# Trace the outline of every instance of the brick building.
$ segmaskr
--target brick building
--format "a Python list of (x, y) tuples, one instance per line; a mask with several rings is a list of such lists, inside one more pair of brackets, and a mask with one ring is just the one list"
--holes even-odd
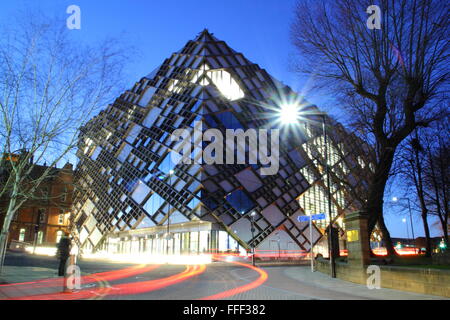
[[(36, 192), (37, 196), (32, 199), (27, 200), (18, 211), (11, 222), (8, 243), (17, 246), (17, 243), (42, 245), (43, 246), (54, 246), (59, 240), (63, 233), (67, 231), (70, 208), (72, 203), (73, 183), (73, 168), (72, 164), (68, 163), (62, 168), (52, 168), (49, 177), (43, 181)], [(34, 180), (40, 177), (48, 167), (35, 164), (29, 178)], [(7, 203), (7, 199), (3, 198), (0, 202), (0, 225), (3, 225), (5, 210), (3, 209)]]

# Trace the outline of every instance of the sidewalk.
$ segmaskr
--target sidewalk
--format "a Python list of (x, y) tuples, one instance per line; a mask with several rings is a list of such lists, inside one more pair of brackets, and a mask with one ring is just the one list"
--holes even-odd
[(312, 273), (309, 267), (289, 268), (290, 267), (284, 269), (284, 274), (291, 279), (316, 287), (331, 290), (338, 294), (341, 293), (347, 295), (355, 295), (360, 297), (369, 299), (392, 300), (450, 300), (448, 298), (440, 296), (428, 295), (417, 293), (384, 288), (376, 289), (368, 289), (366, 286), (334, 278), (332, 278), (328, 275), (317, 271)]
[(57, 276), (57, 270), (48, 268), (23, 266), (4, 266), (2, 273), (0, 276), (0, 300), (9, 299), (13, 299), (17, 297), (42, 294), (48, 294), (57, 291), (62, 291), (63, 279)]
[(37, 280), (49, 278), (53, 278), (57, 277), (57, 270), (55, 269), (37, 267), (15, 266), (4, 266), (1, 274), (0, 275), (0, 284), (9, 284), (16, 283), (31, 282)]

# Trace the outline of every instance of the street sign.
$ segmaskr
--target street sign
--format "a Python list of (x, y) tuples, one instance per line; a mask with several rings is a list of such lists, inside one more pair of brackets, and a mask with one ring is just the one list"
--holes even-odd
[(324, 213), (318, 213), (320, 214), (309, 215), (311, 216), (304, 215), (306, 216), (298, 216), (297, 219), (300, 222), (309, 222), (309, 231), (310, 235), (309, 239), (311, 244), (310, 251), (311, 267), (311, 271), (314, 272), (314, 256), (313, 249), (314, 245), (312, 230), (312, 220), (321, 220), (326, 218), (324, 217), (326, 217)]
[(321, 214), (315, 214), (310, 216), (304, 215), (306, 216), (298, 216), (298, 218), (297, 218), (299, 222), (307, 222), (311, 220), (318, 220), (325, 219), (325, 214), (323, 213), (319, 213)]

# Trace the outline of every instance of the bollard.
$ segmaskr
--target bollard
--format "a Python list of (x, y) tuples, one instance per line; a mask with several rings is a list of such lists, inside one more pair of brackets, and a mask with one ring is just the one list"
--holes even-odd
[(72, 293), (76, 291), (78, 289), (80, 289), (80, 271), (78, 266), (76, 266), (76, 256), (74, 255), (70, 255), (69, 258), (66, 263), (64, 278), (63, 287), (63, 292), (66, 293)]

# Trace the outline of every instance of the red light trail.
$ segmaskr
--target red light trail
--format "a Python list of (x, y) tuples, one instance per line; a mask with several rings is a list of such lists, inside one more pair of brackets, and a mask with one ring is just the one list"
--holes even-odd
[[(81, 284), (87, 284), (92, 283), (97, 281), (96, 278), (100, 278), (104, 281), (112, 281), (120, 279), (137, 275), (143, 273), (148, 272), (158, 267), (158, 265), (147, 266), (143, 265), (139, 265), (123, 269), (104, 272), (87, 275), (81, 277)], [(63, 286), (63, 278), (52, 278), (29, 282), (17, 283), (8, 284), (0, 285), (0, 290), (4, 291), (4, 290), (20, 288), (20, 290), (31, 289), (43, 288), (50, 287)]]
[[(103, 297), (107, 295), (123, 295), (138, 294), (156, 290), (182, 282), (205, 271), (206, 267), (205, 265), (197, 265), (193, 266), (187, 266), (183, 272), (164, 278), (140, 282), (136, 282), (114, 285), (111, 287), (107, 287), (92, 289), (88, 289), (67, 293), (55, 293), (25, 296), (9, 299), (12, 300), (71, 300), (88, 299), (98, 297)], [(123, 277), (119, 277), (115, 274), (107, 274), (108, 279), (115, 280), (121, 278), (130, 277), (130, 272)], [(97, 275), (91, 275), (91, 277), (100, 279), (102, 282), (106, 279)], [(154, 269), (159, 266), (151, 266), (147, 268)], [(148, 272), (151, 269), (147, 269)]]
[(230, 263), (236, 264), (250, 269), (256, 271), (259, 275), (258, 279), (247, 284), (209, 296), (199, 299), (202, 300), (212, 300), (223, 299), (237, 294), (243, 292), (251, 290), (261, 285), (266, 281), (268, 277), (267, 273), (263, 270), (255, 266), (240, 262), (236, 261), (228, 261), (220, 256), (215, 256), (215, 260), (216, 259)]

